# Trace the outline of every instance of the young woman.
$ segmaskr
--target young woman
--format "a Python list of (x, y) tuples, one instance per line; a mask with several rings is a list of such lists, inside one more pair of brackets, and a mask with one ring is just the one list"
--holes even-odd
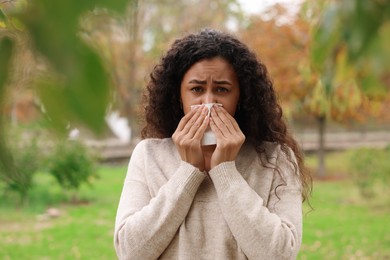
[[(214, 30), (206, 29), (176, 40), (152, 73), (147, 88), (145, 113), (146, 125), (142, 132), (143, 139), (133, 151), (118, 208), (116, 220), (114, 244), (119, 259), (294, 259), (298, 254), (302, 237), (302, 203), (308, 196), (311, 187), (310, 177), (304, 169), (303, 157), (296, 142), (288, 132), (272, 84), (265, 67), (245, 45), (232, 35)], [(202, 140), (208, 130), (215, 135), (215, 144), (202, 145)]]

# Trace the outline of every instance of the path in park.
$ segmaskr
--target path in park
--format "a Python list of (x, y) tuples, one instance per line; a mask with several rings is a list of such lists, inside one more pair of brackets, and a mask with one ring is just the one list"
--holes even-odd
[[(362, 147), (383, 148), (390, 145), (390, 132), (344, 132), (340, 133), (327, 133), (325, 136), (325, 146), (326, 150), (341, 150)], [(318, 145), (319, 143), (317, 134), (300, 134), (302, 135), (297, 135), (297, 139), (301, 145), (304, 151), (309, 152), (318, 150)]]

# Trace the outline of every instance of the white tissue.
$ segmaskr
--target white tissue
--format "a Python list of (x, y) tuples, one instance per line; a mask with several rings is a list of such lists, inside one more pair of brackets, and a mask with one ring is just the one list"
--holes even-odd
[[(218, 142), (214, 133), (211, 129), (210, 126), (208, 126), (201, 141), (201, 145), (205, 146), (208, 145), (214, 145)], [(218, 106), (222, 106), (222, 104), (218, 103), (206, 103), (208, 104), (204, 104), (208, 109), (208, 116), (210, 116), (211, 110), (211, 109), (214, 105)], [(201, 105), (193, 105), (192, 104), (191, 109), (193, 109), (196, 107), (203, 106)]]

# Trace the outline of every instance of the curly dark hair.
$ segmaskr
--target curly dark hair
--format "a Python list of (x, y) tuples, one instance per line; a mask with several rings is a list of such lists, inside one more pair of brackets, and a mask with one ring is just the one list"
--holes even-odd
[[(255, 54), (246, 45), (230, 34), (210, 29), (204, 29), (199, 32), (191, 34), (176, 40), (158, 65), (154, 67), (144, 96), (146, 125), (141, 132), (142, 138), (164, 138), (171, 137), (184, 114), (183, 110), (180, 104), (180, 85), (186, 71), (194, 64), (199, 61), (216, 57), (221, 57), (225, 59), (231, 64), (235, 71), (238, 79), (240, 90), (239, 108), (234, 116), (247, 140), (253, 144), (259, 154), (264, 153), (263, 141), (275, 142), (281, 145), (282, 150), (294, 166), (300, 177), (303, 188), (302, 192), (303, 202), (309, 197), (311, 190), (311, 178), (304, 166), (303, 154), (297, 143), (288, 131), (287, 126), (283, 118), (283, 113), (266, 68), (264, 64), (258, 60)], [(296, 158), (296, 162), (290, 157), (289, 148), (293, 151)]]

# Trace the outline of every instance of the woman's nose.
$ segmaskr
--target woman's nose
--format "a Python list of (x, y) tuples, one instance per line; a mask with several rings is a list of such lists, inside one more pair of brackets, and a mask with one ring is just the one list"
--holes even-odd
[(208, 103), (217, 103), (217, 101), (215, 95), (212, 93), (206, 93), (204, 97), (203, 103), (207, 104)]

